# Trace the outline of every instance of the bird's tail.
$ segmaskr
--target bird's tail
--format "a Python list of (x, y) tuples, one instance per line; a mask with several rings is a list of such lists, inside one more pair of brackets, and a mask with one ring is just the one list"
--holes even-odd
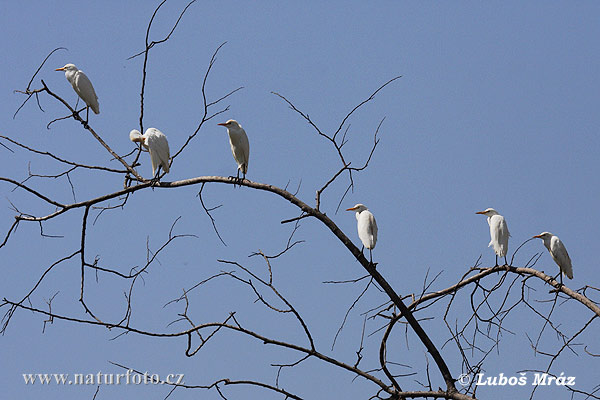
[(504, 245), (500, 244), (494, 245), (496, 244), (490, 243), (490, 246), (493, 246), (495, 252), (499, 257), (503, 257), (506, 256), (507, 253), (507, 249)]
[(566, 269), (563, 273), (565, 275), (570, 279), (573, 279), (573, 273), (572, 268), (568, 268), (570, 269)]

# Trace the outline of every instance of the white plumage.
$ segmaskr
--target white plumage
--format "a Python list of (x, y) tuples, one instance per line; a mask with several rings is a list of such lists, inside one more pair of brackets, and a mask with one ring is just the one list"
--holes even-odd
[(508, 250), (508, 242), (510, 235), (505, 218), (492, 208), (488, 208), (486, 210), (475, 213), (487, 216), (487, 221), (489, 225), (491, 241), (487, 247), (493, 247), (496, 254), (496, 265), (498, 265), (498, 257), (505, 257), (505, 263), (508, 265), (506, 257)]
[(148, 128), (143, 136), (138, 130), (132, 130), (130, 133), (130, 140), (133, 142), (139, 142), (148, 150), (151, 160), (153, 176), (155, 176), (159, 166), (161, 166), (166, 174), (170, 170), (169, 166), (170, 152), (168, 142), (166, 136), (159, 130), (155, 128)]
[(544, 232), (540, 234), (532, 237), (542, 239), (544, 245), (548, 250), (553, 259), (559, 267), (562, 273), (568, 277), (569, 279), (573, 279), (573, 274), (572, 263), (568, 253), (564, 245), (558, 236), (554, 235), (549, 232)]
[(249, 153), (249, 142), (245, 131), (237, 121), (233, 120), (228, 120), (227, 122), (217, 124), (227, 128), (232, 154), (238, 166), (238, 170), (237, 175), (239, 180), (239, 173), (241, 170), (244, 180), (248, 169)]
[(372, 250), (376, 246), (378, 229), (374, 215), (362, 204), (356, 204), (355, 206), (346, 210), (347, 211), (356, 211), (357, 227), (359, 237), (364, 247), (369, 249), (372, 263)]
[(95, 114), (99, 114), (99, 105), (98, 98), (91, 82), (84, 72), (80, 70), (73, 64), (66, 64), (64, 67), (55, 69), (58, 71), (64, 71), (66, 79), (70, 82), (77, 95), (85, 102), (86, 106), (91, 108)]

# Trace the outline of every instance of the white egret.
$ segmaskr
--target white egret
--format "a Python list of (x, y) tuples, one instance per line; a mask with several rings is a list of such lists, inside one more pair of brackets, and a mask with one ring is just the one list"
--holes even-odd
[(487, 216), (488, 225), (489, 223), (491, 240), (488, 247), (493, 247), (496, 254), (496, 267), (498, 264), (498, 257), (505, 257), (505, 264), (508, 265), (506, 256), (508, 251), (508, 242), (510, 235), (505, 218), (492, 208), (487, 208), (486, 210), (475, 213)]
[(151, 160), (153, 176), (158, 180), (159, 168), (162, 167), (166, 174), (170, 170), (169, 166), (170, 152), (168, 142), (166, 136), (159, 130), (155, 128), (148, 128), (143, 136), (138, 130), (132, 130), (130, 133), (130, 140), (133, 142), (138, 142), (142, 144), (145, 149), (149, 152)]
[(86, 103), (86, 125), (89, 118), (89, 108), (91, 108), (95, 114), (99, 114), (99, 105), (97, 96), (91, 82), (87, 76), (73, 64), (68, 63), (63, 67), (55, 69), (58, 71), (64, 71), (66, 78), (71, 84), (77, 95)]
[(226, 127), (228, 131), (229, 138), (232, 154), (238, 166), (237, 173), (237, 180), (240, 180), (239, 176), (240, 170), (243, 175), (242, 181), (245, 177), (248, 169), (249, 151), (249, 142), (245, 131), (237, 121), (231, 119), (224, 123), (219, 123), (218, 125)]
[(369, 249), (370, 255), (370, 262), (372, 265), (372, 250), (375, 246), (377, 241), (377, 236), (378, 230), (375, 218), (365, 205), (361, 204), (356, 204), (354, 207), (346, 209), (346, 211), (356, 211), (357, 227), (360, 240), (365, 248)]
[[(535, 238), (539, 238), (543, 240), (543, 244), (548, 250), (553, 259), (559, 267), (561, 272), (570, 279), (573, 279), (573, 273), (571, 260), (567, 251), (563, 243), (558, 237), (549, 232), (544, 232), (540, 234), (532, 237)], [(561, 284), (562, 282), (562, 275), (561, 276)]]

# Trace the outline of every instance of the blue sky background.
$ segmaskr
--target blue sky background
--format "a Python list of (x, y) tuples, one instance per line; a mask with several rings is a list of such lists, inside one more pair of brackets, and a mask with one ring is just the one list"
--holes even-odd
[[(197, 2), (188, 11), (170, 40), (150, 53), (145, 103), (145, 127), (156, 126), (167, 135), (172, 150), (180, 147), (197, 126), (202, 113), (201, 82), (213, 51), (226, 40), (207, 84), (208, 99), (215, 99), (240, 86), (245, 88), (227, 100), (231, 110), (207, 124), (176, 162), (166, 180), (236, 173), (225, 130), (215, 123), (236, 118), (248, 132), (251, 148), (248, 179), (280, 186), (300, 187), (297, 197), (314, 206), (314, 192), (341, 167), (332, 147), (270, 91), (286, 96), (325, 132), (334, 132), (347, 112), (390, 78), (402, 75), (350, 119), (349, 142), (343, 148), (354, 167), (365, 161), (378, 122), (385, 117), (380, 133), (381, 142), (368, 169), (355, 175), (355, 190), (342, 202), (342, 209), (364, 202), (377, 217), (380, 238), (374, 253), (380, 271), (400, 294), (420, 293), (426, 273), (442, 273), (431, 289), (439, 290), (456, 283), (481, 254), (484, 267), (494, 264), (486, 220), (474, 212), (493, 207), (506, 217), (511, 232), (510, 253), (531, 236), (547, 230), (560, 236), (572, 257), (575, 276), (569, 287), (599, 286), (596, 272), (600, 187), (598, 179), (600, 64), (598, 49), (600, 6), (597, 2), (487, 2), (300, 2)], [(74, 161), (119, 167), (80, 125), (69, 119), (46, 128), (47, 122), (66, 114), (63, 106), (47, 96), (40, 97), (43, 113), (30, 101), (13, 120), (12, 116), (25, 97), (12, 91), (24, 88), (44, 57), (57, 46), (69, 48), (55, 53), (36, 77), (73, 105), (77, 97), (58, 68), (71, 61), (88, 74), (99, 96), (101, 114), (89, 117), (92, 127), (121, 155), (132, 149), (127, 133), (138, 126), (142, 58), (126, 59), (143, 49), (146, 26), (157, 2), (1, 2), (0, 8), (4, 62), (0, 63), (1, 134)], [(181, 215), (173, 233), (196, 235), (174, 241), (160, 256), (134, 290), (132, 326), (159, 332), (174, 332), (188, 328), (183, 322), (167, 327), (184, 310), (181, 304), (162, 306), (198, 282), (229, 267), (216, 259), (235, 261), (266, 277), (264, 261), (247, 255), (259, 249), (271, 255), (283, 250), (293, 227), (278, 222), (297, 215), (296, 209), (276, 196), (248, 189), (216, 184), (205, 187), (205, 202), (223, 206), (213, 213), (227, 247), (218, 240), (196, 197), (199, 187), (135, 192), (125, 208), (104, 213), (88, 231), (88, 262), (98, 255), (101, 265), (125, 271), (145, 263), (147, 242), (154, 251), (166, 241), (171, 224)], [(217, 337), (193, 358), (184, 357), (185, 339), (161, 340), (130, 334), (113, 341), (116, 331), (55, 321), (42, 335), (43, 317), (22, 311), (15, 314), (0, 346), (3, 371), (1, 382), (6, 398), (60, 397), (64, 399), (92, 398), (97, 386), (25, 386), (22, 373), (124, 373), (109, 361), (157, 374), (184, 373), (187, 384), (208, 384), (219, 378), (260, 379), (274, 385), (277, 370), (269, 364), (294, 362), (299, 356), (229, 332)], [(362, 277), (362, 268), (328, 230), (313, 220), (304, 220), (294, 238), (306, 241), (272, 263), (276, 285), (305, 317), (321, 351), (354, 364), (365, 311), (386, 301), (378, 291), (371, 289), (352, 312), (333, 352), (330, 346), (344, 314), (364, 285), (326, 285), (321, 282)], [(38, 225), (22, 223), (2, 252), (1, 296), (16, 301), (29, 291), (49, 264), (78, 249), (82, 209), (45, 223), (44, 233), (63, 238), (41, 238)], [(232, 310), (243, 324), (266, 335), (306, 344), (295, 320), (266, 311), (247, 288), (231, 279), (219, 278), (190, 295), (190, 314), (196, 323), (223, 321)], [(515, 376), (522, 369), (545, 369), (549, 360), (532, 352), (527, 336), (536, 338), (544, 322), (522, 306), (507, 318), (500, 348), (489, 357), (485, 374)], [(369, 398), (378, 388), (342, 371), (311, 360), (281, 374), (279, 385), (306, 398)], [(52, 311), (85, 318), (79, 299), (80, 264), (75, 260), (57, 266), (32, 297), (38, 307), (56, 293)], [(85, 297), (102, 319), (117, 320), (123, 316), (127, 283), (102, 274), (88, 274)], [(32, 173), (59, 173), (62, 167), (11, 146), (14, 154), (0, 147), (3, 175), (20, 181)], [(397, 327), (389, 343), (388, 358), (414, 368), (397, 368), (396, 373), (420, 372), (425, 364), (424, 349), (413, 334)], [(567, 350), (550, 371), (577, 376), (577, 389), (589, 390), (598, 383), (597, 361), (578, 346), (577, 355)], [(0, 227), (4, 233), (13, 222), (12, 202), (23, 212), (43, 216), (53, 209), (5, 183), (0, 184)], [(122, 176), (84, 171), (71, 174), (77, 201), (122, 189)], [(357, 243), (355, 215), (334, 211), (347, 183), (346, 177), (325, 191), (322, 209)], [(97, 398), (163, 398), (169, 391), (161, 386), (101, 386)], [(580, 304), (566, 304), (556, 311), (556, 323), (571, 336), (592, 314)], [(450, 335), (442, 320), (446, 302), (421, 313), (424, 327), (440, 349)], [(186, 3), (172, 0), (160, 10), (150, 35), (155, 41), (164, 37)], [(32, 179), (29, 185), (63, 202), (73, 201), (69, 182), (65, 180)], [(522, 247), (514, 263), (520, 267), (537, 252), (545, 252), (536, 267), (555, 275), (557, 268), (539, 240)], [(380, 331), (365, 339), (363, 369), (376, 368)], [(259, 389), (226, 387), (227, 398), (282, 398)], [(528, 388), (479, 388), (478, 397), (496, 398), (499, 391), (523, 398), (531, 392)], [(456, 348), (450, 343), (441, 349), (455, 377), (462, 372)], [(176, 390), (171, 399), (220, 398), (216, 391)], [(578, 341), (600, 354), (596, 321)], [(457, 295), (452, 321), (469, 312), (469, 289)], [(553, 334), (545, 332), (542, 349), (553, 353), (560, 347)], [(405, 390), (419, 390), (422, 375), (399, 380)], [(552, 299), (546, 286), (530, 281), (536, 299)], [(539, 388), (538, 398), (567, 396), (563, 389)], [(140, 173), (150, 176), (149, 156), (142, 154)], [(377, 331), (382, 321), (369, 321), (366, 333)], [(442, 386), (440, 374), (432, 368), (433, 387)], [(512, 300), (521, 294), (517, 283)], [(499, 277), (484, 282), (491, 287)]]

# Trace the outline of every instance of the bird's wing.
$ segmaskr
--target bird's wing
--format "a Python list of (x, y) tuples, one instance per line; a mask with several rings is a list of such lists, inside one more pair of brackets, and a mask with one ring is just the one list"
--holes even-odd
[(249, 154), (249, 144), (248, 139), (244, 131), (242, 130), (237, 132), (229, 132), (229, 136), (231, 149), (233, 156), (238, 166), (242, 173), (247, 173), (248, 160)]
[(573, 273), (571, 260), (565, 246), (562, 242), (558, 237), (554, 236), (551, 242), (551, 254), (556, 263), (558, 264), (561, 270), (569, 279), (573, 279)]
[(359, 237), (364, 246), (369, 249), (373, 249), (375, 246), (377, 238), (377, 228), (373, 214), (368, 211), (362, 211), (359, 215), (359, 217), (357, 225)]
[[(244, 162), (246, 169), (247, 171), (248, 166), (249, 158), (249, 141), (247, 136), (244, 130), (242, 128), (242, 145), (244, 152), (243, 156)], [(245, 173), (248, 171), (243, 172)]]
[(146, 143), (149, 149), (152, 163), (153, 174), (155, 174), (159, 165), (162, 165), (164, 172), (169, 173), (169, 164), (170, 152), (167, 138), (162, 132), (155, 128), (149, 128), (146, 132)]
[(490, 232), (491, 240), (489, 246), (493, 246), (495, 251), (497, 255), (502, 257), (507, 254), (508, 246), (508, 242), (509, 234), (506, 222), (503, 216), (499, 215), (495, 215), (491, 217), (489, 222), (490, 226)]
[(491, 216), (493, 217), (489, 217), (487, 221), (489, 225), (490, 233), (490, 239), (491, 239), (489, 244), (488, 247), (492, 247), (498, 240), (498, 223), (497, 219), (493, 218), (496, 216)]
[(99, 114), (99, 106), (98, 99), (92, 84), (88, 77), (82, 71), (78, 71), (75, 77), (75, 83), (74, 88), (77, 93), (86, 104), (86, 105), (90, 106), (95, 114)]
[(378, 229), (374, 215), (371, 212), (370, 214), (370, 218), (372, 226), (373, 244), (373, 246), (374, 248), (377, 241), (377, 239)]
[(500, 217), (499, 226), (499, 237), (500, 241), (507, 244), (509, 239), (510, 235), (505, 218), (501, 216), (498, 217)]

